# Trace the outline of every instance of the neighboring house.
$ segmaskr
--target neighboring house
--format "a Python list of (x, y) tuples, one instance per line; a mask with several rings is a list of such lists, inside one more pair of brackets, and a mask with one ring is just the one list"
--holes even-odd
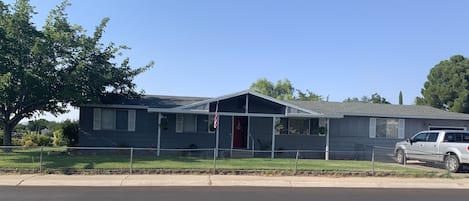
[[(354, 157), (346, 154), (336, 154), (340, 151), (359, 151), (364, 149), (366, 145), (393, 147), (395, 142), (410, 137), (421, 130), (444, 129), (452, 129), (467, 130), (469, 123), (469, 115), (449, 112), (426, 106), (355, 103), (316, 102), (306, 101), (281, 101), (253, 91), (244, 91), (215, 98), (164, 96), (145, 96), (137, 101), (129, 101), (123, 104), (95, 105), (81, 105), (80, 110), (80, 125), (79, 146), (123, 146), (156, 148), (159, 156), (161, 149), (196, 148), (215, 148), (227, 150), (238, 149), (249, 149), (269, 151), (269, 155), (275, 157), (274, 152), (284, 150), (316, 150), (320, 157), (348, 158)], [(213, 128), (216, 110), (219, 116), (217, 129)]]

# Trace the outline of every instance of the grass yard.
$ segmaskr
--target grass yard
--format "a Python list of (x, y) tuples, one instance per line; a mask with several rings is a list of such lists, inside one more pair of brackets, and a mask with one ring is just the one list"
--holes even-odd
[[(221, 158), (216, 161), (216, 169), (251, 170), (295, 170), (295, 165), (299, 171), (337, 171), (368, 172), (372, 170), (372, 163), (368, 161), (338, 160), (330, 160), (300, 159), (296, 165), (294, 158), (290, 159), (280, 158), (276, 159), (264, 158)], [(67, 152), (66, 148), (44, 148), (42, 156), (43, 162), (43, 169), (126, 169), (130, 168), (130, 156), (128, 150), (123, 150), (111, 153), (106, 153), (96, 154), (96, 152), (79, 152), (71, 153)], [(214, 162), (212, 157), (192, 157), (188, 156), (156, 157), (157, 155), (150, 153), (144, 154), (134, 154), (132, 165), (134, 169), (204, 169), (209, 170), (214, 167)], [(39, 169), (40, 163), (41, 152), (39, 148), (33, 149), (18, 149), (8, 152), (0, 150), (0, 168)], [(421, 169), (406, 167), (392, 163), (383, 163), (375, 162), (375, 171), (380, 172), (397, 172), (405, 174), (420, 173), (432, 173)]]

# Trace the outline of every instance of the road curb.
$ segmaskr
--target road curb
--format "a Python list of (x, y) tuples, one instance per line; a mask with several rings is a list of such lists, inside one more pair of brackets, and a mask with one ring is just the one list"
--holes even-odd
[(213, 187), (232, 186), (241, 186), (245, 187), (249, 186), (256, 187), (317, 187), (362, 188), (401, 188), (424, 189), (469, 189), (469, 179), (421, 178), (406, 178), (362, 177), (319, 177), (315, 176), (311, 177), (305, 176), (245, 176), (223, 175), (37, 175), (0, 175), (0, 186), (82, 186), (105, 187), (125, 187), (148, 186), (209, 186)]

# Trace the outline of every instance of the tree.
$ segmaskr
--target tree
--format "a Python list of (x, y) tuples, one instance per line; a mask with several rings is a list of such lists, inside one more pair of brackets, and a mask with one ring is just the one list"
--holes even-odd
[(388, 102), (385, 98), (380, 96), (378, 93), (373, 93), (375, 94), (372, 94), (370, 101), (371, 103), (382, 104), (390, 104), (390, 102)]
[(380, 96), (378, 93), (373, 93), (370, 98), (366, 96), (364, 96), (360, 99), (356, 98), (357, 97), (351, 98), (350, 97), (344, 100), (343, 102), (358, 102), (367, 103), (384, 104), (391, 104), (385, 98)]
[(297, 90), (298, 94), (298, 97), (295, 97), (295, 100), (308, 101), (323, 101), (323, 97), (320, 95), (318, 95), (308, 90), (305, 91), (307, 92), (302, 92), (301, 90)]
[(469, 92), (469, 59), (468, 59), (461, 55), (456, 55), (447, 60), (442, 61), (431, 69), (423, 88), (421, 91), (423, 97), (416, 97), (416, 104), (422, 104), (429, 105), (433, 107), (448, 110), (454, 112), (469, 113), (469, 104), (468, 100)]
[(13, 129), (22, 119), (46, 112), (54, 114), (60, 114), (66, 112), (66, 105), (77, 106), (84, 103), (104, 103), (125, 98), (137, 98), (142, 94), (136, 91), (136, 86), (133, 82), (134, 77), (152, 67), (153, 61), (143, 67), (132, 69), (129, 65), (129, 59), (125, 58), (121, 63), (115, 63), (116, 57), (121, 55), (121, 51), (129, 48), (122, 46), (117, 46), (113, 43), (104, 46), (100, 41), (109, 18), (104, 18), (90, 37), (79, 25), (70, 25), (65, 9), (69, 4), (66, 0), (55, 9), (51, 11), (42, 30), (37, 29), (31, 21), (35, 13), (28, 0), (17, 0), (13, 6), (9, 6), (0, 1), (0, 126), (4, 128), (4, 145), (11, 145), (11, 134)]
[(75, 121), (65, 120), (62, 124), (62, 130), (64, 138), (65, 136), (67, 146), (74, 146), (78, 145), (79, 125), (77, 121)]
[(399, 105), (403, 105), (403, 96), (402, 91), (400, 91), (399, 96)]
[(262, 94), (276, 98), (282, 100), (293, 100), (294, 98), (294, 89), (291, 83), (288, 79), (280, 80), (279, 79), (274, 87), (273, 83), (265, 78), (261, 78), (251, 85), (250, 89), (255, 90)]

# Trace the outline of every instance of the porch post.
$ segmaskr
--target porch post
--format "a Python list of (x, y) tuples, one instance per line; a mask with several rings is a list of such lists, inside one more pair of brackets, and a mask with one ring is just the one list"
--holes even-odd
[(218, 124), (216, 130), (216, 135), (215, 150), (215, 157), (218, 158), (219, 141), (219, 132), (220, 122), (221, 116), (219, 116), (218, 119)]
[(272, 117), (272, 123), (273, 121), (272, 128), (272, 143), (271, 148), (272, 146), (271, 153), (271, 157), (273, 160), (275, 153), (275, 117)]
[(157, 139), (157, 155), (159, 158), (160, 154), (160, 148), (161, 142), (160, 144), (161, 136), (161, 121), (162, 117), (161, 113), (158, 113), (158, 127), (157, 132), (158, 130)]
[(330, 134), (329, 129), (330, 131), (329, 127), (330, 129), (329, 123), (330, 121), (329, 120), (331, 119), (327, 118), (326, 123), (327, 124), (326, 127), (327, 128), (326, 131), (327, 129), (326, 136), (326, 140), (325, 155), (325, 160), (329, 160), (329, 140), (330, 142), (329, 136), (329, 132)]

